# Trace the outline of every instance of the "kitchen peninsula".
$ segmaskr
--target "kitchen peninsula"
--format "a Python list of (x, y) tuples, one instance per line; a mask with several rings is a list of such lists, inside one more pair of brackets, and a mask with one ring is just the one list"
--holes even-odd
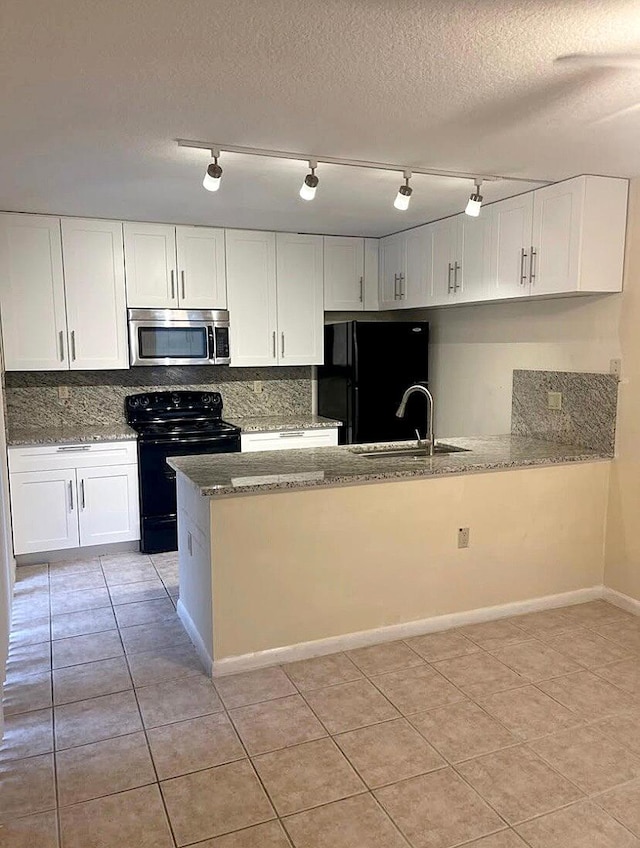
[[(605, 518), (611, 450), (571, 446), (524, 435), (444, 440), (458, 451), (429, 457), (374, 455), (397, 445), (344, 446), (302, 450), (170, 459), (178, 480), (180, 587), (179, 613), (211, 674), (225, 673), (401, 637), (593, 597), (602, 581)], [(458, 548), (458, 529), (470, 528), (470, 547)]]

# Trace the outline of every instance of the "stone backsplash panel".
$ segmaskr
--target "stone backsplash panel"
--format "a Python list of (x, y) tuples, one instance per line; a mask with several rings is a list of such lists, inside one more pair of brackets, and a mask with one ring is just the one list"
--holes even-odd
[[(550, 441), (574, 445), (612, 454), (614, 453), (618, 388), (618, 378), (614, 375), (601, 373), (562, 372), (548, 371), (514, 370), (513, 375), (512, 418), (512, 434), (534, 436)], [(562, 392), (562, 410), (553, 410), (548, 408), (548, 392)]]
[[(237, 417), (310, 413), (312, 406), (312, 390), (311, 369), (307, 367), (247, 368), (232, 368), (225, 366), (197, 366), (169, 367), (144, 367), (113, 371), (6, 372), (5, 376), (6, 394), (6, 418), (9, 429), (38, 426), (80, 426), (120, 424), (124, 421), (124, 399), (126, 395), (154, 391), (186, 390), (221, 391), (224, 404), (224, 417)], [(70, 388), (70, 398), (63, 400), (58, 396), (61, 385)], [(255, 393), (254, 381), (262, 382), (262, 392)]]

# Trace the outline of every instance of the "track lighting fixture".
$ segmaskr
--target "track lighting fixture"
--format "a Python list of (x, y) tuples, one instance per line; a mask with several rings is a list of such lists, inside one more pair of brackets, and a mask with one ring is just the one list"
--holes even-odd
[(479, 217), (483, 198), (480, 192), (482, 180), (476, 180), (475, 187), (475, 191), (471, 194), (465, 210), (466, 214), (473, 217)]
[(207, 190), (213, 192), (218, 190), (220, 186), (222, 174), (222, 168), (218, 163), (219, 151), (213, 148), (211, 152), (214, 161), (208, 165), (203, 182), (203, 187)]
[(480, 192), (483, 181), (491, 182), (504, 180), (511, 182), (544, 185), (548, 185), (550, 181), (529, 178), (490, 174), (477, 175), (464, 172), (427, 168), (415, 167), (410, 170), (401, 165), (389, 163), (324, 156), (311, 159), (304, 154), (287, 151), (229, 145), (220, 145), (212, 142), (183, 139), (176, 139), (178, 146), (211, 151), (213, 162), (208, 165), (203, 182), (204, 189), (215, 192), (219, 189), (223, 170), (218, 163), (221, 149), (229, 153), (303, 162), (307, 160), (310, 171), (305, 177), (299, 193), (302, 199), (308, 201), (314, 199), (319, 182), (315, 172), (319, 162), (326, 164), (398, 173), (402, 171), (404, 175), (404, 183), (400, 187), (394, 202), (395, 208), (405, 212), (409, 207), (413, 189), (409, 186), (410, 179), (416, 174), (458, 180), (473, 180), (475, 188), (469, 199), (465, 210), (466, 214), (475, 217), (479, 217), (483, 198)]
[(301, 199), (308, 201), (314, 199), (319, 181), (318, 177), (314, 174), (318, 163), (311, 159), (309, 162), (310, 173), (305, 176), (304, 180), (299, 192)]
[(411, 177), (411, 171), (405, 171), (404, 174), (405, 184), (401, 185), (394, 201), (394, 207), (399, 210), (406, 211), (409, 207), (411, 197), (412, 193), (412, 189), (409, 185), (409, 181)]

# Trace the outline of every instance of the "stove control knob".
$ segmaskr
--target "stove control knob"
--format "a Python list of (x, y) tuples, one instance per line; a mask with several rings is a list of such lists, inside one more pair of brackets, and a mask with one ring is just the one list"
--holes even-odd
[(211, 395), (207, 394), (205, 394), (202, 398), (202, 402), (205, 404), (209, 404), (211, 403), (213, 399)]
[(140, 397), (138, 402), (140, 406), (145, 407), (149, 406), (149, 397), (147, 396), (144, 396)]

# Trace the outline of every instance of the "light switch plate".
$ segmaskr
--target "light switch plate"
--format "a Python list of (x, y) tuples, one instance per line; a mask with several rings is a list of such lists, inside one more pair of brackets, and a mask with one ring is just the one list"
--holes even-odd
[(458, 548), (468, 548), (470, 539), (470, 531), (468, 527), (463, 528), (459, 528), (458, 533)]
[(259, 394), (263, 393), (263, 382), (260, 380), (255, 380), (253, 381), (254, 389), (254, 393)]
[(562, 393), (549, 391), (548, 394), (548, 409), (558, 411), (562, 409)]
[(622, 363), (621, 359), (610, 359), (610, 374), (617, 376), (620, 380), (621, 376)]
[(67, 400), (71, 398), (71, 392), (70, 387), (66, 386), (58, 386), (58, 396), (60, 400)]

